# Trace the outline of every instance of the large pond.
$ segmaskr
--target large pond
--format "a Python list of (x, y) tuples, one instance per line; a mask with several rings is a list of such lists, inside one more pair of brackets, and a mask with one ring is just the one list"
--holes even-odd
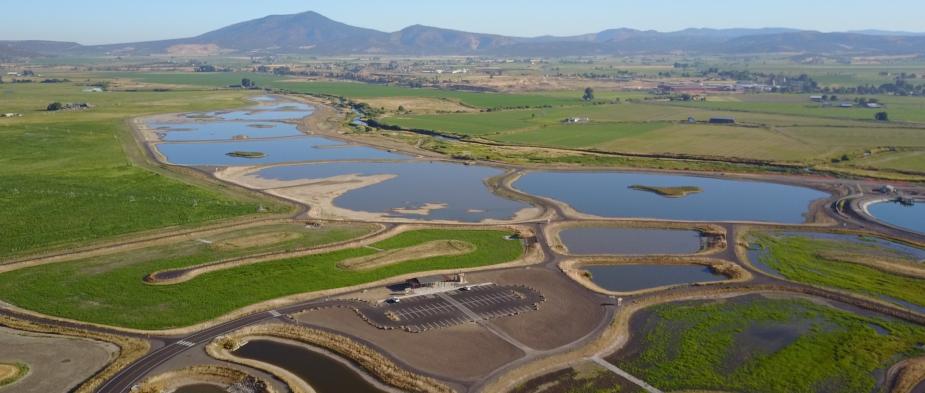
[(725, 276), (713, 273), (709, 267), (698, 265), (667, 265), (645, 264), (635, 264), (631, 265), (590, 265), (583, 268), (591, 274), (591, 281), (604, 289), (617, 292), (629, 292), (671, 285), (685, 284), (720, 281), (727, 279)]
[(877, 203), (869, 206), (868, 211), (876, 218), (890, 224), (923, 234), (925, 234), (925, 202), (919, 202), (912, 206), (908, 206), (893, 202), (885, 202), (883, 203)]
[(266, 363), (279, 367), (291, 372), (306, 382), (318, 393), (339, 393), (343, 392), (360, 393), (380, 393), (385, 392), (366, 380), (353, 369), (338, 361), (319, 353), (300, 346), (286, 344), (265, 340), (253, 340), (234, 352), (236, 356)]
[(245, 121), (276, 121), (297, 120), (308, 116), (313, 113), (313, 107), (308, 104), (286, 100), (271, 96), (261, 96), (252, 99), (261, 104), (243, 110), (223, 111), (218, 111), (199, 113), (190, 113), (185, 117), (197, 119), (212, 119)]
[[(828, 197), (828, 194), (808, 188), (765, 182), (719, 179), (693, 176), (607, 172), (528, 172), (513, 185), (521, 191), (554, 199), (568, 204), (579, 212), (606, 217), (646, 218), (699, 221), (756, 221), (790, 223), (801, 223), (806, 221), (805, 214), (812, 201)], [(679, 198), (668, 198), (649, 192), (630, 189), (631, 184), (655, 187), (669, 187), (692, 186), (699, 187), (702, 192)]]
[(227, 390), (221, 387), (215, 385), (207, 384), (195, 384), (193, 385), (188, 385), (177, 388), (173, 393), (227, 393)]
[(612, 254), (619, 255), (676, 254), (689, 254), (698, 252), (701, 247), (701, 236), (698, 231), (688, 230), (634, 228), (603, 227), (575, 227), (562, 230), (559, 234), (559, 238), (571, 254), (580, 255)]
[(171, 123), (149, 123), (148, 126), (160, 135), (161, 140), (169, 142), (174, 141), (210, 141), (286, 137), (303, 135), (294, 124), (271, 122), (246, 122), (224, 121), (193, 121), (195, 122)]
[[(345, 144), (331, 139), (314, 136), (301, 136), (289, 138), (266, 140), (254, 140), (196, 143), (160, 143), (155, 146), (165, 156), (168, 162), (179, 165), (198, 166), (221, 166), (267, 164), (306, 161), (352, 160), (368, 159), (372, 160), (389, 159), (404, 159), (409, 157), (363, 146)], [(237, 151), (255, 152), (264, 153), (263, 157), (252, 158), (228, 156), (228, 154)]]
[(481, 166), (468, 166), (452, 163), (415, 161), (407, 162), (308, 164), (272, 167), (260, 170), (256, 174), (259, 178), (281, 180), (303, 180), (321, 179), (345, 175), (373, 176), (378, 175), (397, 175), (390, 179), (345, 193), (334, 200), (335, 205), (349, 210), (382, 213), (395, 217), (435, 220), (452, 220), (474, 222), (490, 219), (509, 219), (522, 209), (530, 207), (527, 203), (507, 199), (492, 193), (485, 183), (485, 179), (503, 174), (501, 169)]

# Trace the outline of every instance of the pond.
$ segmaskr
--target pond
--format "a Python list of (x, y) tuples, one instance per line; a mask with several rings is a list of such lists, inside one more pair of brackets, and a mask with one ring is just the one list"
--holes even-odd
[(527, 203), (504, 198), (493, 193), (485, 183), (486, 179), (503, 174), (502, 169), (480, 166), (468, 166), (454, 163), (413, 161), (407, 162), (309, 164), (271, 167), (256, 172), (258, 178), (290, 181), (303, 179), (307, 181), (346, 175), (373, 176), (378, 175), (397, 175), (390, 179), (345, 193), (333, 200), (336, 206), (349, 210), (380, 213), (393, 217), (433, 220), (447, 220), (477, 222), (487, 219), (511, 219), (520, 210), (531, 207)]
[(690, 254), (698, 252), (701, 248), (702, 240), (699, 231), (687, 230), (636, 228), (602, 227), (575, 227), (562, 230), (559, 234), (559, 238), (571, 254), (580, 255), (595, 255), (604, 254), (627, 255), (663, 254)]
[[(605, 217), (643, 218), (698, 221), (754, 221), (792, 223), (802, 223), (806, 221), (805, 214), (813, 200), (829, 197), (826, 193), (807, 188), (773, 183), (741, 180), (731, 180), (692, 176), (613, 172), (555, 172), (541, 171), (527, 173), (514, 183), (515, 187), (524, 192), (557, 200), (566, 203), (579, 212)], [(631, 189), (632, 184), (653, 187), (671, 187), (692, 186), (700, 188), (702, 192), (678, 198), (668, 198), (655, 193)]]
[(925, 234), (925, 202), (919, 202), (912, 206), (908, 206), (895, 202), (885, 202), (883, 203), (878, 203), (868, 206), (868, 210), (872, 216), (886, 223), (922, 234)]
[(590, 265), (583, 268), (591, 274), (591, 281), (602, 288), (610, 291), (621, 292), (628, 292), (673, 285), (721, 281), (727, 279), (724, 275), (713, 273), (709, 267), (698, 265), (669, 265), (647, 264), (635, 264), (631, 265)]
[[(194, 166), (221, 166), (266, 164), (307, 161), (350, 160), (362, 160), (405, 159), (407, 156), (363, 146), (346, 144), (331, 139), (315, 136), (301, 136), (268, 140), (249, 140), (201, 143), (160, 143), (155, 145), (171, 164)], [(259, 152), (265, 155), (261, 157), (253, 158), (227, 156), (234, 151)]]
[(188, 385), (177, 388), (173, 393), (227, 393), (227, 390), (221, 387), (215, 385), (207, 384), (195, 384), (193, 385)]
[(318, 393), (338, 393), (342, 392), (361, 393), (382, 393), (383, 391), (362, 377), (358, 372), (344, 364), (327, 356), (300, 346), (265, 340), (253, 340), (234, 352), (235, 356), (271, 364), (291, 372), (306, 382)]
[(189, 141), (218, 141), (225, 140), (271, 138), (297, 136), (304, 135), (292, 124), (273, 122), (249, 122), (219, 121), (209, 122), (195, 121), (197, 122), (173, 123), (149, 123), (148, 126), (160, 135), (162, 141), (172, 142)]

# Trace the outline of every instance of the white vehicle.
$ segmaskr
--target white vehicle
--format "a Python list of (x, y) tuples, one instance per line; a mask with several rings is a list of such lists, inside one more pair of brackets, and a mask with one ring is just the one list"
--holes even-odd
[(392, 303), (400, 303), (401, 299), (397, 297), (392, 297), (388, 299), (387, 302)]
[(469, 291), (473, 289), (473, 287), (468, 285), (460, 288), (458, 289), (461, 291)]

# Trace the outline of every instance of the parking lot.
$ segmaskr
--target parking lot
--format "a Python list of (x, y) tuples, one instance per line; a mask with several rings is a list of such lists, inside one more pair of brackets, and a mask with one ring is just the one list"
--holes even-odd
[(544, 299), (540, 293), (528, 287), (512, 286), (485, 285), (472, 287), (468, 290), (457, 290), (436, 294), (405, 298), (397, 303), (385, 303), (378, 307), (359, 309), (360, 313), (364, 315), (369, 322), (380, 327), (390, 329), (399, 328), (413, 332), (417, 332), (446, 327), (479, 320), (512, 316), (535, 310)]

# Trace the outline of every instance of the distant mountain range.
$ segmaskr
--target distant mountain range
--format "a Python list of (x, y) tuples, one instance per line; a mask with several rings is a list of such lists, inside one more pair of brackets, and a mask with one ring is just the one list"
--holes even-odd
[(565, 56), (684, 53), (697, 54), (740, 54), (785, 53), (845, 55), (866, 55), (925, 54), (925, 33), (911, 33), (873, 30), (833, 33), (780, 28), (744, 29), (689, 29), (673, 32), (646, 31), (622, 28), (575, 36), (516, 37), (460, 31), (420, 25), (410, 26), (392, 33), (347, 25), (311, 11), (292, 15), (274, 15), (235, 24), (194, 37), (188, 38), (132, 43), (86, 46), (69, 42), (39, 41), (0, 41), (0, 58), (82, 55), (140, 55), (163, 54), (187, 55), (300, 53), (318, 55), (367, 54), (424, 55)]

